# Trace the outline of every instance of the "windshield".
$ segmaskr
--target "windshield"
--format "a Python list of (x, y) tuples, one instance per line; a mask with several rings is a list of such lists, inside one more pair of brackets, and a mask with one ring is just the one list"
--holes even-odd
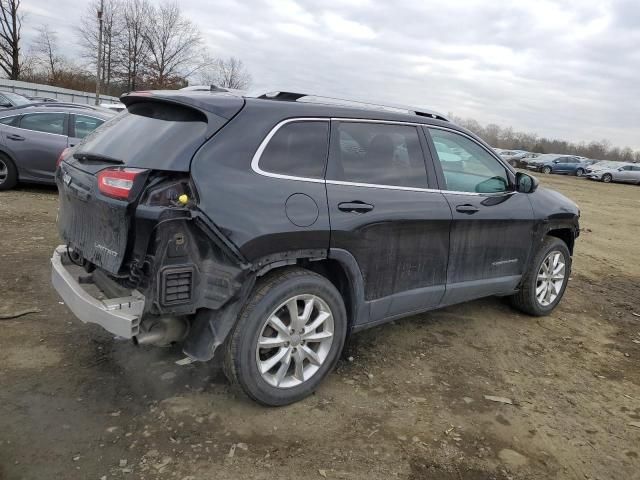
[(17, 106), (24, 105), (32, 103), (30, 100), (25, 97), (21, 95), (10, 92), (2, 92), (2, 96), (3, 95), (8, 99), (15, 105)]

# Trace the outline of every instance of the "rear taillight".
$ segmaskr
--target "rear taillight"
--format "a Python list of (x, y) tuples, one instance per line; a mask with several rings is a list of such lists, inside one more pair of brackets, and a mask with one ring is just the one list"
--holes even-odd
[(110, 197), (123, 200), (127, 200), (134, 185), (135, 180), (138, 175), (145, 171), (144, 169), (130, 168), (109, 168), (98, 172), (98, 187), (101, 193)]
[(59, 156), (56, 162), (56, 170), (60, 165), (60, 164), (70, 149), (69, 147), (68, 147), (64, 149)]

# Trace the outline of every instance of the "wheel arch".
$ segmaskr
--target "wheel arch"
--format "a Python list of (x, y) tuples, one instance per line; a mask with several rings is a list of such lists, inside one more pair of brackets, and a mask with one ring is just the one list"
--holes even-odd
[(558, 228), (554, 228), (547, 231), (546, 235), (557, 238), (563, 241), (567, 246), (571, 255), (573, 255), (574, 248), (576, 235), (574, 229), (569, 227), (560, 227)]
[(270, 272), (295, 266), (314, 272), (324, 277), (332, 283), (342, 296), (347, 314), (348, 324), (348, 332), (351, 332), (353, 326), (366, 320), (366, 312), (364, 298), (364, 284), (362, 274), (355, 258), (347, 251), (340, 249), (330, 249), (329, 254), (325, 253), (323, 257), (314, 256), (309, 252), (303, 256), (287, 255), (287, 259), (280, 259), (264, 265), (257, 273), (258, 278)]

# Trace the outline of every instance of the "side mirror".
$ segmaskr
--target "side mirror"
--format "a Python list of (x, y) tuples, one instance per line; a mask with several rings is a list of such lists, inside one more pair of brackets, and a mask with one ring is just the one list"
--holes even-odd
[(553, 163), (556, 164), (560, 163), (560, 160), (554, 160)]
[(10, 108), (14, 106), (10, 103), (6, 102), (4, 103), (0, 103), (0, 107), (3, 108)]
[(533, 193), (537, 189), (539, 185), (539, 181), (535, 178), (523, 172), (516, 172), (516, 191), (522, 193)]
[(625, 170), (624, 169), (624, 167), (620, 167), (616, 170), (621, 171)]

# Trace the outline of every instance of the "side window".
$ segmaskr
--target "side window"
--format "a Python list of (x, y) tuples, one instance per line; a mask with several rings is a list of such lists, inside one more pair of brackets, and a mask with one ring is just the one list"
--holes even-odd
[(452, 191), (480, 193), (497, 193), (507, 191), (509, 187), (509, 182), (506, 170), (500, 162), (492, 156), (481, 146), (467, 137), (453, 132), (436, 129), (429, 129), (446, 182), (446, 189)]
[(26, 114), (21, 118), (20, 127), (24, 129), (31, 130), (53, 134), (65, 135), (64, 126), (65, 118), (66, 114), (62, 113), (34, 113), (32, 114)]
[(259, 166), (263, 171), (291, 176), (323, 179), (328, 151), (329, 121), (297, 121), (286, 124), (279, 128), (262, 153), (259, 160)]
[(75, 137), (78, 138), (84, 138), (90, 133), (105, 122), (103, 120), (92, 117), (81, 115), (76, 114), (74, 119)]
[(2, 124), (12, 126), (17, 126), (18, 122), (19, 116), (11, 116), (9, 117), (5, 117), (0, 119), (0, 124)]
[(332, 160), (334, 169), (331, 173), (332, 180), (360, 183), (418, 188), (427, 188), (427, 179), (423, 153), (417, 128), (413, 126), (376, 123), (338, 122), (337, 144), (332, 146)]

